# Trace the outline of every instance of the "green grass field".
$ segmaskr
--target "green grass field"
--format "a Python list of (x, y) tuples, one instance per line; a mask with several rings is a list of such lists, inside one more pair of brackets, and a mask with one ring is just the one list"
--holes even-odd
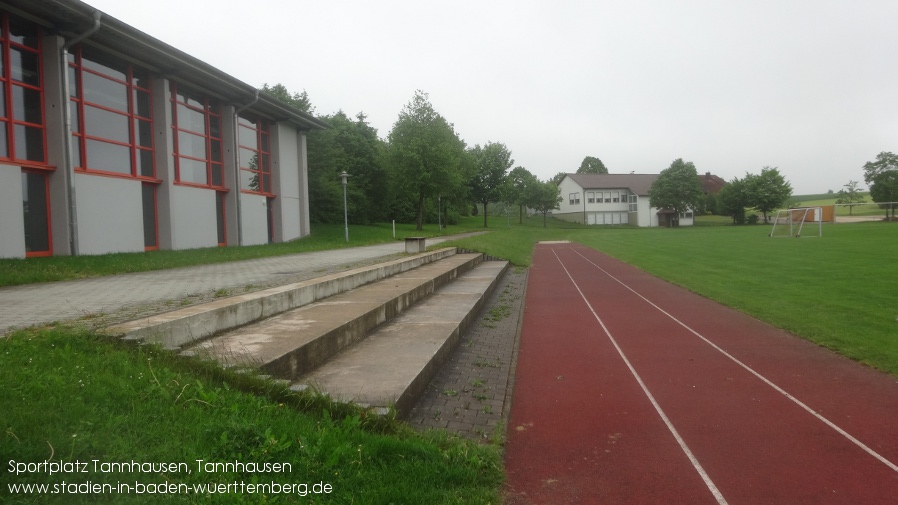
[(458, 245), (509, 259), (520, 265), (529, 265), (533, 242), (545, 239), (572, 240), (597, 249), (676, 284), (766, 321), (857, 360), (898, 376), (898, 291), (894, 288), (898, 273), (898, 264), (894, 260), (898, 247), (898, 224), (873, 222), (853, 224), (824, 225), (822, 237), (769, 238), (769, 226), (699, 226), (674, 229), (605, 229), (572, 230), (557, 228), (522, 227), (458, 241)]

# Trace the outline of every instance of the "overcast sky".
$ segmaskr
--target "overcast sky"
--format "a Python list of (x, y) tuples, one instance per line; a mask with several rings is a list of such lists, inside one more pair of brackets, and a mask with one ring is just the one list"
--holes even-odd
[(401, 110), (419, 88), (428, 94), (433, 107), (451, 123), (467, 145), (504, 142), (516, 163), (544, 180), (561, 171), (575, 172), (585, 155), (599, 157), (612, 173), (658, 173), (678, 158), (693, 162), (699, 173), (711, 172), (728, 180), (777, 166), (798, 195), (840, 190), (850, 180), (863, 181), (862, 165), (882, 151), (898, 152), (898, 3), (893, 0), (707, 0), (537, 1), (315, 0), (154, 0), (150, 2), (87, 0), (89, 4), (254, 86), (282, 83), (291, 91), (308, 93), (317, 114), (364, 112), (381, 137), (386, 138)]

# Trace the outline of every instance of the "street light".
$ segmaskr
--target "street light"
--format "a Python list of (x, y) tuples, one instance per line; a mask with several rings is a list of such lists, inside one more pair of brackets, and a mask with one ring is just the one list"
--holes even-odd
[(345, 241), (349, 242), (348, 224), (347, 195), (347, 180), (350, 175), (344, 170), (340, 175), (342, 181), (344, 197), (344, 215), (345, 237)]

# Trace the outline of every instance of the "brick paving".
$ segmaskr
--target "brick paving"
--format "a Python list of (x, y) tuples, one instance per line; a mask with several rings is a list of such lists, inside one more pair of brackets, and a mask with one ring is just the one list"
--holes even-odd
[(418, 430), (445, 429), (452, 434), (479, 441), (502, 441), (510, 407), (519, 332), (523, 314), (527, 275), (527, 269), (511, 267), (493, 293), (473, 326), (464, 335), (460, 344), (432, 381), (405, 420)]

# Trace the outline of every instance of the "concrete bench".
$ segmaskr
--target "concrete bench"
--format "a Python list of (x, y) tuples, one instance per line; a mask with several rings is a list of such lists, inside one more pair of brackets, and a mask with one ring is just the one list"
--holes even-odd
[(426, 237), (406, 237), (405, 240), (405, 249), (406, 253), (415, 254), (423, 252), (426, 250), (425, 241)]

